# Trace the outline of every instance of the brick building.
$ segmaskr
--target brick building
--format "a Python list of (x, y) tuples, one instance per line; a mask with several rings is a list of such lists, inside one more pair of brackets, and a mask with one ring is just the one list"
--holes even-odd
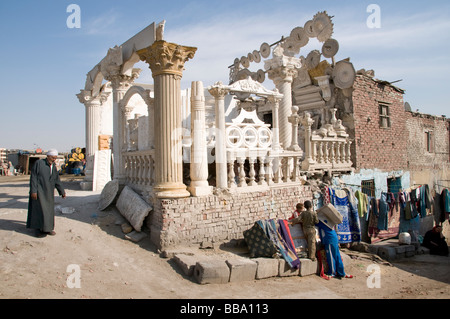
[[(406, 110), (403, 98), (404, 90), (393, 85), (388, 82), (375, 79), (372, 71), (359, 70), (357, 74), (350, 97), (341, 96), (339, 105), (343, 105), (338, 112), (354, 141), (352, 145), (352, 159), (355, 169), (355, 173), (342, 178), (350, 185), (361, 185), (374, 196), (379, 196), (382, 191), (396, 191), (401, 188), (405, 189), (418, 184), (427, 184), (433, 189), (440, 191), (439, 185), (448, 187), (450, 178), (450, 158), (449, 154), (450, 142), (450, 120), (442, 116), (435, 116)], [(346, 98), (350, 103), (345, 103)]]

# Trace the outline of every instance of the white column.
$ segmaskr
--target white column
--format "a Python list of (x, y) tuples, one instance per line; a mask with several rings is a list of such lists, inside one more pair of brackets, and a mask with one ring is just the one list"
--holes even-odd
[(149, 47), (141, 50), (137, 52), (141, 59), (147, 62), (150, 66), (154, 80), (154, 114), (155, 146), (155, 185), (153, 189), (157, 197), (162, 198), (177, 198), (191, 196), (183, 182), (182, 137), (181, 102), (181, 95), (180, 84), (185, 62), (194, 57), (196, 48), (182, 46), (162, 40), (158, 40)]
[(205, 113), (205, 100), (203, 83), (200, 81), (194, 81), (191, 85), (191, 137), (192, 143), (191, 145), (190, 172), (191, 183), (188, 189), (193, 196), (204, 196), (212, 194), (212, 188), (208, 183), (208, 166), (207, 155), (206, 136)]
[(93, 184), (92, 185), (93, 180), (94, 158), (95, 153), (98, 149), (98, 142), (100, 119), (100, 108), (107, 98), (110, 93), (101, 92), (95, 97), (91, 96), (91, 91), (82, 90), (78, 95), (79, 101), (85, 105), (85, 128), (86, 150), (86, 165), (85, 178), (81, 185), (84, 190), (92, 190)]
[(229, 94), (229, 90), (220, 82), (218, 82), (214, 85), (207, 88), (209, 92), (215, 99), (215, 112), (216, 134), (215, 150), (216, 172), (216, 187), (219, 188), (224, 189), (228, 187), (227, 176), (227, 160), (226, 151), (225, 118), (224, 101), (225, 95)]
[(283, 149), (287, 149), (291, 145), (292, 133), (291, 126), (289, 123), (288, 118), (291, 114), (292, 102), (292, 84), (293, 80), (297, 75), (301, 65), (300, 59), (281, 55), (274, 55), (274, 58), (265, 61), (265, 68), (268, 72), (269, 79), (273, 80), (276, 87), (283, 96), (283, 97), (280, 103), (279, 116), (280, 143), (282, 144)]
[(122, 149), (124, 138), (124, 125), (122, 117), (121, 102), (126, 92), (130, 87), (133, 82), (139, 75), (140, 69), (133, 69), (133, 73), (130, 75), (123, 75), (118, 68), (114, 65), (108, 67), (108, 63), (102, 66), (102, 71), (106, 80), (110, 81), (111, 83), (113, 98), (113, 143), (114, 173), (113, 179), (118, 179), (120, 184), (125, 184), (126, 180), (125, 171), (125, 164), (122, 157)]

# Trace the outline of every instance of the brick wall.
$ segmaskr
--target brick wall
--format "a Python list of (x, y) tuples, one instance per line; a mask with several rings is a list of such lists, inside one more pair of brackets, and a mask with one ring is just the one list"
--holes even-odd
[(219, 196), (214, 195), (202, 197), (193, 197), (178, 199), (157, 199), (153, 201), (154, 209), (149, 218), (148, 223), (150, 227), (151, 241), (159, 248), (163, 249), (171, 246), (197, 244), (204, 242), (226, 242), (236, 239), (242, 239), (244, 231), (252, 227), (255, 221), (272, 218), (283, 219), (290, 217), (294, 210), (297, 203), (312, 199), (312, 192), (310, 186), (292, 186), (281, 188), (274, 188), (258, 191), (243, 193), (238, 193), (227, 196), (223, 195)]
[[(409, 136), (410, 143), (407, 144), (408, 160), (408, 167), (411, 169), (418, 169), (425, 168), (440, 169), (442, 164), (449, 164), (449, 120), (440, 116), (436, 116), (414, 112), (405, 112), (406, 122), (406, 129)], [(427, 151), (426, 132), (431, 132), (431, 152)]]
[[(364, 75), (357, 75), (354, 85), (354, 90), (352, 95), (353, 115), (354, 124), (350, 134), (355, 139), (352, 145), (352, 160), (356, 169), (369, 168), (376, 168), (389, 171), (403, 169), (407, 168), (407, 135), (405, 129), (405, 114), (402, 91), (391, 86), (378, 83), (368, 76)], [(380, 127), (380, 103), (385, 103), (389, 108), (390, 127), (386, 128)]]

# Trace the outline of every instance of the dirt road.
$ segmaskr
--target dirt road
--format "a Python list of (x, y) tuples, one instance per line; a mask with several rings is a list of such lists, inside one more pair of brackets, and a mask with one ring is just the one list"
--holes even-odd
[[(183, 275), (172, 261), (163, 258), (147, 238), (137, 244), (125, 239), (120, 227), (114, 224), (119, 213), (114, 207), (103, 211), (96, 210), (100, 192), (80, 191), (77, 181), (64, 181), (68, 195), (66, 199), (56, 198), (56, 205), (76, 208), (75, 213), (68, 215), (56, 214), (56, 236), (37, 238), (33, 236), (33, 231), (25, 228), (26, 221), (29, 189), (27, 180), (1, 180), (0, 181), (0, 298), (6, 299), (13, 298), (106, 298), (223, 299), (250, 298), (254, 299), (357, 298), (439, 298), (448, 299), (450, 295), (450, 257), (419, 255), (390, 265), (376, 264), (380, 268), (379, 287), (369, 288), (368, 282), (374, 283), (370, 266), (373, 262), (366, 259), (350, 259), (345, 272), (354, 275), (353, 279), (327, 281), (317, 276), (275, 278), (238, 283), (199, 285), (190, 278)], [(198, 249), (198, 254), (232, 254), (219, 250), (205, 252)], [(74, 279), (74, 274), (79, 274), (79, 282)]]

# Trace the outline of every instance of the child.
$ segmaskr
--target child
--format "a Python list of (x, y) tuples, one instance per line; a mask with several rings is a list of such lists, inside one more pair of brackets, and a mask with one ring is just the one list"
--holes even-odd
[(302, 203), (298, 203), (296, 206), (296, 210), (288, 220), (292, 220), (299, 217), (300, 215), (304, 210), (304, 204)]
[(307, 241), (308, 249), (308, 258), (315, 262), (316, 258), (316, 232), (315, 225), (319, 223), (316, 211), (312, 210), (312, 205), (311, 201), (305, 201), (303, 207), (307, 209), (301, 213), (299, 217), (295, 218), (290, 222), (293, 224), (302, 223), (303, 231)]

